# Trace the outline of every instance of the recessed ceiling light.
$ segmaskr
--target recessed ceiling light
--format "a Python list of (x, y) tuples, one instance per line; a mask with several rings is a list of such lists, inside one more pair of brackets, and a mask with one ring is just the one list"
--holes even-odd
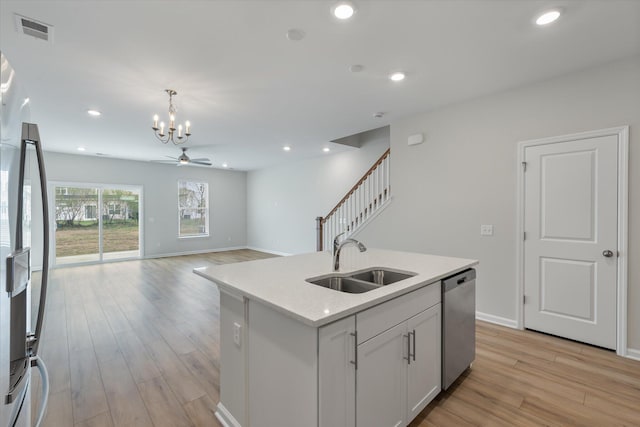
[(323, 152), (329, 152), (330, 150), (330, 148), (326, 147), (324, 147), (323, 150)]
[(341, 20), (346, 20), (350, 18), (354, 15), (355, 11), (355, 7), (352, 2), (344, 1), (338, 3), (332, 7), (332, 14), (337, 18)]
[(77, 150), (83, 152), (86, 150), (84, 147), (77, 147)]
[(373, 117), (377, 118), (381, 118), (383, 117), (385, 113), (383, 112), (377, 112), (373, 114)]
[(395, 82), (401, 81), (405, 79), (405, 74), (402, 72), (394, 72), (389, 76), (390, 80), (394, 81)]
[(354, 64), (349, 67), (349, 71), (353, 73), (358, 73), (364, 70), (364, 66), (359, 64)]
[(223, 168), (227, 168), (228, 166), (228, 164), (227, 163), (223, 163), (222, 166)]
[(286, 151), (290, 151), (291, 149), (291, 147), (289, 146), (283, 146), (283, 150)]
[(96, 117), (101, 115), (101, 112), (97, 110), (96, 110), (91, 109), (87, 110), (87, 113), (92, 116)]
[(559, 10), (556, 9), (545, 12), (536, 19), (536, 24), (540, 26), (548, 25), (549, 24), (554, 22), (555, 21), (560, 17), (561, 13)]

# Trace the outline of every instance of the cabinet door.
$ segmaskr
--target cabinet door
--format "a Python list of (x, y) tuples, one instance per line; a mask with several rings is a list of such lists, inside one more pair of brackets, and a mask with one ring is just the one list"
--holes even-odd
[(404, 322), (372, 338), (358, 346), (358, 364), (356, 374), (357, 378), (356, 387), (356, 422), (359, 427), (393, 427), (406, 425), (407, 360), (408, 348), (407, 323)]
[(408, 331), (411, 341), (411, 361), (407, 366), (408, 370), (407, 417), (408, 422), (415, 418), (430, 401), (437, 396), (441, 389), (441, 304), (437, 304), (409, 319), (407, 323)]
[(355, 427), (355, 422), (355, 352), (356, 338), (355, 333), (355, 315), (320, 328), (319, 333), (319, 427)]

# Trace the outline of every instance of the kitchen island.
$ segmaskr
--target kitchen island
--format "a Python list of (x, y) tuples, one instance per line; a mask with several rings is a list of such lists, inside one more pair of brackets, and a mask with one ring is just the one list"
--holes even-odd
[(307, 279), (332, 273), (331, 253), (322, 252), (194, 269), (196, 273), (214, 282), (220, 288), (221, 396), (216, 415), (225, 426), (277, 426), (380, 426), (407, 425), (440, 391), (441, 344), (440, 339), (440, 280), (476, 265), (474, 260), (374, 249), (359, 253), (351, 248), (344, 249), (340, 273), (358, 272), (374, 267), (410, 273), (412, 277), (362, 293), (346, 293), (309, 283)]

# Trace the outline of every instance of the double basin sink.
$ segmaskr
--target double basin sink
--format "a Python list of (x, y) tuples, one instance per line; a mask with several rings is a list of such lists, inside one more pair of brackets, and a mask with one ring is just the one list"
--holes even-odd
[(394, 283), (407, 279), (416, 275), (416, 273), (402, 271), (392, 270), (385, 268), (374, 267), (365, 270), (349, 273), (337, 273), (306, 279), (306, 281), (312, 284), (347, 293), (363, 293)]

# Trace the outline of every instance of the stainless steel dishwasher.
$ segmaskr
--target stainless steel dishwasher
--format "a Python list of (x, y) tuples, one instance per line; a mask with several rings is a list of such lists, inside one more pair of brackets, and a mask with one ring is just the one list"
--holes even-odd
[(471, 364), (475, 358), (475, 286), (476, 270), (469, 269), (443, 280), (442, 285), (442, 387), (445, 391)]

